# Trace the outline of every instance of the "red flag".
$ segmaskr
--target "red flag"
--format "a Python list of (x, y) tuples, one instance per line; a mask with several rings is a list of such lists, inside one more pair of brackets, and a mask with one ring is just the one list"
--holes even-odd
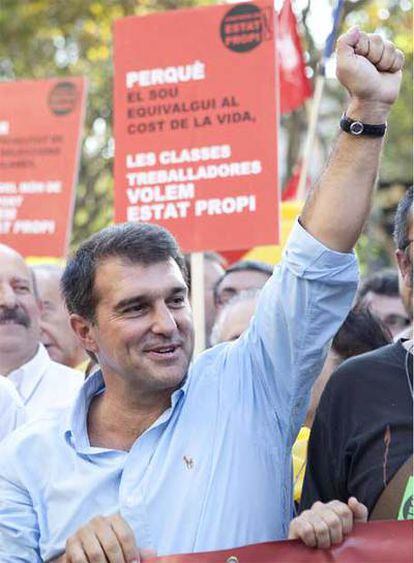
[(311, 96), (312, 92), (310, 80), (306, 77), (305, 68), (301, 43), (298, 31), (296, 18), (293, 12), (290, 0), (285, 0), (281, 9), (278, 15), (279, 25), (279, 30), (277, 44), (279, 56), (280, 86), (280, 105), (281, 113), (288, 113), (301, 106), (307, 98)]

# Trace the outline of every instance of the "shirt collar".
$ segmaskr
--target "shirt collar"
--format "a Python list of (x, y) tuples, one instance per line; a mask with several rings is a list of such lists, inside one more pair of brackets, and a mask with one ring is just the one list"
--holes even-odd
[(190, 380), (190, 370), (189, 370), (184, 378), (181, 383), (180, 387), (175, 391), (173, 393), (171, 397), (172, 399), (172, 404), (173, 402), (173, 398), (176, 396), (186, 395), (189, 386)]
[(97, 370), (88, 377), (80, 389), (71, 409), (70, 408), (64, 420), (64, 432), (66, 439), (71, 442), (76, 451), (83, 453), (90, 449), (89, 439), (87, 429), (87, 413), (92, 399), (95, 395), (104, 390), (105, 386), (101, 370)]
[[(92, 448), (90, 445), (87, 428), (87, 416), (90, 404), (94, 396), (104, 391), (105, 385), (102, 373), (100, 368), (87, 378), (80, 390), (71, 409), (68, 411), (67, 415), (63, 420), (63, 430), (65, 437), (71, 444), (78, 453), (91, 454), (106, 450), (102, 448)], [(181, 397), (185, 396), (188, 388), (190, 379), (187, 373), (180, 387), (173, 392), (171, 396), (171, 406), (168, 410), (171, 414)], [(164, 413), (160, 418), (158, 422), (164, 422)]]
[(14, 384), (20, 396), (25, 404), (28, 402), (34, 391), (40, 382), (51, 363), (51, 360), (45, 348), (42, 344), (39, 344), (38, 349), (34, 357), (25, 364), (13, 371), (8, 375), (8, 379)]

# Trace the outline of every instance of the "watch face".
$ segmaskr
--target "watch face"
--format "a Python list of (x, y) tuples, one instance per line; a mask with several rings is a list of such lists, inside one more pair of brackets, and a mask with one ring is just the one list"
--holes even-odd
[(361, 135), (364, 129), (364, 128), (363, 124), (359, 121), (354, 121), (350, 126), (350, 132), (355, 135)]

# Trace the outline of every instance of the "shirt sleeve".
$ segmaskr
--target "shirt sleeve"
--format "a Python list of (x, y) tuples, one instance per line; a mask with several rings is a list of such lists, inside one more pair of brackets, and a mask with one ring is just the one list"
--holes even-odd
[(6, 379), (0, 376), (0, 442), (10, 433), (25, 421), (25, 411), (24, 406), (13, 385), (13, 384)]
[[(33, 508), (32, 500), (27, 490), (19, 484), (18, 471), (14, 471), (9, 467), (3, 467), (0, 462), (0, 560), (9, 563), (42, 563), (39, 551), (39, 532), (36, 513)], [(0, 451), (0, 458), (11, 460), (10, 456), (5, 455), (4, 445), (10, 441), (6, 439)], [(10, 473), (15, 473), (12, 479)]]
[(229, 347), (228, 359), (236, 363), (231, 370), (234, 378), (238, 372), (242, 378), (253, 377), (251, 385), (261, 386), (265, 404), (259, 406), (271, 408), (277, 414), (279, 431), (286, 438), (288, 447), (293, 444), (305, 416), (312, 384), (321, 371), (329, 343), (345, 318), (352, 304), (358, 280), (357, 262), (354, 253), (342, 253), (330, 250), (308, 233), (297, 221), (285, 251), (284, 258), (262, 290), (254, 317), (248, 329), (235, 345)]

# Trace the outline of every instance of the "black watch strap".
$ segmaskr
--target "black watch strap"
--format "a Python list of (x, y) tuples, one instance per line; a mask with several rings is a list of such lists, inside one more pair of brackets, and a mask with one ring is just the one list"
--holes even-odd
[(343, 115), (340, 121), (340, 126), (342, 130), (354, 136), (358, 136), (365, 135), (363, 136), (383, 137), (387, 129), (387, 123), (375, 125), (371, 124), (367, 124), (360, 121), (351, 119), (344, 114)]

